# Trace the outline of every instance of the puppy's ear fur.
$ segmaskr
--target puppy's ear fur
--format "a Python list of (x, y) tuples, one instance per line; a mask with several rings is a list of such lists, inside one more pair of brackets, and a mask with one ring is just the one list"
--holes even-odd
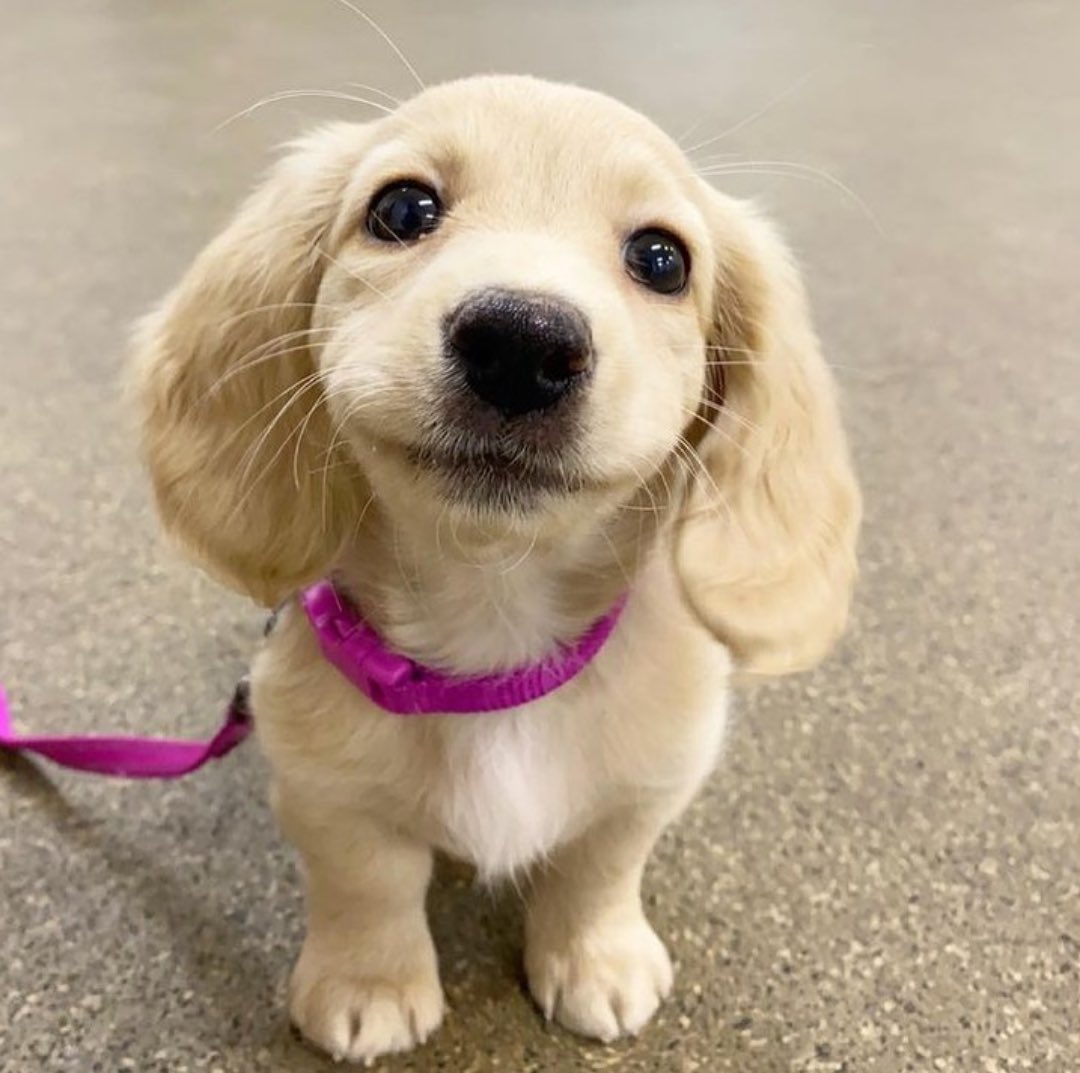
[(364, 127), (337, 123), (296, 143), (218, 237), (200, 254), (177, 288), (137, 328), (135, 354), (136, 390), (143, 423), (143, 450), (151, 473), (157, 506), (168, 532), (216, 577), (270, 606), (323, 571), (338, 550), (362, 482), (343, 459), (331, 456), (333, 435), (310, 347), (319, 339), (309, 329), (324, 262), (320, 244), (337, 211), (341, 195), (365, 138)]
[(860, 500), (839, 418), (833, 383), (812, 328), (801, 280), (787, 250), (767, 222), (709, 188), (707, 195), (717, 257), (709, 361), (723, 361), (723, 400), (703, 409), (699, 452), (709, 479), (698, 481), (688, 501), (676, 549), (677, 563), (690, 605), (711, 631), (730, 648), (742, 674), (777, 675), (808, 668), (824, 655), (845, 624), (856, 573), (855, 548), (861, 512)]

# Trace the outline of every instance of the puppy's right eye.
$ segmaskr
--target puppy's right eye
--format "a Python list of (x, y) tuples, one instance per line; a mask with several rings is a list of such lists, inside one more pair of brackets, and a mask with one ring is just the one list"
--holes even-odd
[(402, 180), (386, 186), (375, 195), (368, 210), (367, 229), (371, 235), (382, 241), (410, 243), (417, 241), (436, 229), (441, 219), (442, 206), (434, 190), (424, 184), (410, 180)]

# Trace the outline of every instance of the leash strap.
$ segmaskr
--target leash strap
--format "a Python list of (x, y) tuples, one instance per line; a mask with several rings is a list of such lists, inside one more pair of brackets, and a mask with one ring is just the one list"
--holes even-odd
[(172, 779), (181, 777), (230, 752), (250, 735), (252, 728), (248, 682), (245, 678), (240, 681), (226, 710), (222, 724), (216, 733), (206, 741), (98, 736), (22, 736), (15, 732), (4, 692), (0, 686), (0, 749), (35, 754), (72, 770), (109, 776), (139, 779)]

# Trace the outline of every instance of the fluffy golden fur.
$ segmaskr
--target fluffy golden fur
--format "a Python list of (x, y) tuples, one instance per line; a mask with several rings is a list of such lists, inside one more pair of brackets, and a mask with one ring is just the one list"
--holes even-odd
[[(140, 330), (137, 361), (145, 450), (166, 529), (217, 577), (269, 606), (332, 572), (396, 649), (456, 673), (488, 671), (535, 659), (578, 634), (629, 586), (630, 603), (611, 641), (582, 675), (534, 705), (485, 717), (398, 719), (378, 711), (321, 658), (304, 617), (289, 609), (254, 665), (257, 732), (272, 766), (274, 810), (303, 861), (310, 926), (291, 984), (291, 1014), (304, 1033), (336, 1055), (359, 1061), (419, 1043), (439, 1024), (444, 1006), (423, 902), (434, 848), (471, 860), (485, 877), (518, 874), (529, 894), (525, 954), (530, 989), (544, 1011), (575, 1031), (607, 1040), (642, 1028), (672, 984), (669, 958), (640, 907), (640, 876), (657, 834), (683, 809), (716, 761), (730, 674), (783, 674), (819, 660), (844, 625), (854, 574), (859, 502), (827, 367), (821, 359), (797, 272), (774, 230), (750, 208), (707, 187), (671, 140), (638, 114), (599, 94), (524, 78), (475, 78), (430, 89), (376, 124), (331, 124), (296, 143)], [(445, 419), (441, 321), (467, 294), (492, 286), (557, 295), (585, 313), (598, 355), (572, 442), (565, 444), (566, 488), (499, 505), (464, 499), (412, 449)], [(362, 224), (375, 191), (405, 175), (436, 188), (449, 209), (440, 229), (412, 246), (374, 241)], [(620, 250), (630, 232), (657, 224), (681, 236), (692, 261), (686, 293), (667, 297), (648, 292), (625, 273)]]

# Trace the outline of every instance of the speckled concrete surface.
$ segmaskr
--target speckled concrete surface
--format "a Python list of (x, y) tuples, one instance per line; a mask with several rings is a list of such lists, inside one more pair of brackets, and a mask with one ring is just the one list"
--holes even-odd
[[(429, 80), (494, 67), (585, 81), (623, 96), (693, 142), (735, 126), (813, 71), (813, 77), (714, 147), (756, 161), (800, 161), (847, 184), (878, 222), (818, 173), (732, 177), (731, 190), (760, 194), (785, 223), (804, 259), (829, 352), (842, 382), (869, 509), (856, 628), (827, 668), (742, 699), (727, 761), (699, 803), (663, 843), (647, 881), (653, 917), (679, 964), (679, 993), (640, 1041), (615, 1049), (587, 1046), (542, 1024), (521, 991), (515, 902), (474, 892), (466, 875), (446, 869), (430, 900), (453, 1014), (434, 1043), (388, 1070), (649, 1070), (790, 1073), (1073, 1071), (1080, 1067), (1080, 671), (1077, 666), (1080, 548), (1080, 142), (1080, 7), (1068, 1), (724, 3), (371, 3)], [(111, 728), (188, 734), (209, 728), (259, 629), (258, 614), (212, 587), (160, 549), (116, 386), (126, 324), (172, 281), (261, 166), (266, 147), (319, 116), (349, 112), (333, 101), (277, 104), (215, 133), (219, 121), (273, 90), (364, 81), (405, 93), (409, 83), (378, 38), (331, 0), (169, 5), (50, 0), (4, 6), (0, 30), (0, 672), (25, 723), (44, 730)], [(319, 1071), (331, 1066), (291, 1038), (281, 1015), (280, 987), (301, 932), (296, 875), (268, 820), (259, 760), (252, 749), (172, 786), (110, 784), (0, 760), (0, 1069), (8, 1073)]]

